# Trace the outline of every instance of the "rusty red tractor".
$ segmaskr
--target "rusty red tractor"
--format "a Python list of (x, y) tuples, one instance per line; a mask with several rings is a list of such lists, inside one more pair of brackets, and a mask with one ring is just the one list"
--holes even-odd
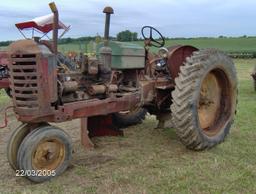
[[(159, 31), (150, 26), (144, 26), (141, 31), (146, 43), (144, 47), (130, 43), (109, 41), (110, 15), (114, 13), (112, 7), (106, 7), (103, 11), (106, 15), (104, 43), (99, 45), (96, 57), (81, 57), (79, 68), (71, 70), (64, 67), (58, 56), (57, 42), (58, 38), (58, 10), (53, 2), (49, 5), (54, 15), (53, 30), (53, 39), (50, 45), (37, 38), (16, 41), (10, 45), (8, 50), (9, 60), (9, 70), (11, 94), (15, 113), (17, 117), (23, 124), (13, 131), (9, 141), (7, 150), (9, 162), (12, 168), (33, 172), (25, 175), (31, 180), (37, 182), (42, 182), (50, 179), (54, 176), (60, 175), (68, 167), (72, 153), (72, 147), (69, 135), (61, 129), (48, 123), (57, 123), (79, 118), (81, 119), (81, 143), (88, 148), (94, 147), (90, 139), (92, 136), (119, 135), (123, 133), (115, 122), (123, 117), (121, 113), (137, 110), (155, 115), (159, 122), (160, 128), (166, 120), (171, 120), (179, 138), (186, 147), (193, 150), (202, 150), (210, 148), (222, 142), (229, 132), (235, 115), (237, 96), (237, 86), (236, 71), (232, 60), (223, 53), (214, 49), (200, 50), (191, 46), (164, 47), (165, 40)], [(39, 176), (38, 171), (55, 172), (50, 176)], [(155, 54), (149, 51), (150, 46), (159, 47), (159, 52)], [(159, 37), (152, 37), (157, 33)]]

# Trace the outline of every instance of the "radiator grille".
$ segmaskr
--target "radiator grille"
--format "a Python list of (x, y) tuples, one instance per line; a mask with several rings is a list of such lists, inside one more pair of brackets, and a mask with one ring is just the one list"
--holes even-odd
[(10, 74), (10, 79), (13, 99), (15, 104), (17, 108), (37, 108), (38, 106), (38, 67), (36, 61), (36, 55), (31, 54), (29, 55), (12, 55), (11, 57)]

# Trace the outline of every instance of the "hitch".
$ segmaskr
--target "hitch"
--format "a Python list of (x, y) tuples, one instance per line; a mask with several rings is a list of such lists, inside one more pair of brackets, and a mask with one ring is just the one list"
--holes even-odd
[(124, 136), (123, 131), (113, 124), (113, 121), (112, 114), (108, 114), (110, 115), (98, 116), (81, 118), (81, 142), (84, 147), (88, 149), (90, 149), (94, 147), (94, 145), (91, 141), (90, 138), (93, 137), (112, 136)]

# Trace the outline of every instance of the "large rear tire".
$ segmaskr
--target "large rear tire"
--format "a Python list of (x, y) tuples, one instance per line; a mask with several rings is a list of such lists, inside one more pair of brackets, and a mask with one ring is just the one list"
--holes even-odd
[(256, 91), (256, 80), (254, 78), (253, 81), (254, 91)]
[(180, 69), (179, 75), (175, 80), (175, 89), (172, 93), (173, 103), (171, 106), (173, 123), (176, 129), (178, 135), (184, 145), (189, 148), (195, 150), (201, 150), (213, 147), (223, 141), (229, 132), (235, 115), (237, 100), (237, 80), (235, 67), (231, 59), (221, 52), (213, 49), (209, 49), (205, 50), (194, 52), (192, 56), (186, 60), (185, 64)]
[(256, 75), (255, 77), (256, 73), (256, 65), (254, 65), (252, 76), (253, 81), (253, 85), (255, 92), (256, 90)]

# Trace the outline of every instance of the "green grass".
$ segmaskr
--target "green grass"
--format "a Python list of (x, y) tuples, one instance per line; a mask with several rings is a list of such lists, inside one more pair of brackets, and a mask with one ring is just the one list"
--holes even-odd
[(74, 51), (79, 52), (82, 50), (83, 52), (85, 49), (85, 44), (80, 43), (82, 44), (75, 43), (71, 43), (69, 44), (63, 44), (59, 45), (59, 49), (61, 52), (66, 53), (70, 51)]
[(7, 101), (8, 99), (8, 97), (3, 89), (1, 89), (0, 92), (0, 105)]
[(7, 47), (2, 47), (4, 46), (0, 47), (0, 51), (3, 51), (7, 49)]
[[(179, 39), (167, 40), (165, 45), (166, 47), (176, 45), (190, 45), (194, 46), (198, 48), (216, 48), (225, 51), (256, 51), (256, 37), (251, 37), (253, 38), (205, 38), (185, 39)], [(71, 43), (69, 44), (63, 44), (59, 46), (59, 48), (62, 52), (75, 51), (80, 52), (80, 51), (84, 52), (85, 44), (81, 43), (82, 44)], [(143, 46), (143, 41), (137, 41), (133, 43), (139, 44)], [(153, 51), (157, 51), (157, 49), (153, 47), (152, 48)]]
[[(66, 129), (69, 134), (77, 138), (74, 140), (74, 148), (75, 152), (73, 157), (72, 166), (62, 175), (56, 178), (51, 181), (40, 184), (34, 184), (21, 177), (15, 178), (13, 172), (6, 163), (1, 163), (0, 168), (2, 172), (0, 184), (0, 192), (33, 193), (133, 193), (154, 193), (158, 194), (175, 193), (255, 193), (256, 189), (256, 133), (255, 129), (256, 123), (256, 93), (253, 89), (252, 82), (250, 75), (256, 60), (235, 60), (239, 81), (239, 99), (236, 118), (230, 134), (227, 138), (225, 142), (209, 150), (198, 152), (187, 150), (179, 141), (173, 129), (155, 130), (156, 122), (154, 117), (148, 117), (144, 123), (127, 129), (126, 128), (124, 137), (113, 137), (97, 138), (93, 140), (96, 145), (95, 149), (91, 151), (85, 151), (80, 145), (79, 137), (78, 120), (68, 125), (67, 123), (58, 126)], [(1, 137), (5, 137), (4, 131), (1, 131)]]
[[(183, 39), (174, 39), (168, 40), (167, 39), (165, 47), (176, 45), (191, 45), (200, 48), (216, 48), (225, 51), (255, 51), (256, 53), (256, 37), (251, 37), (249, 38), (205, 38)], [(86, 43), (84, 42), (78, 42), (80, 43), (75, 43), (63, 44), (59, 45), (59, 50), (62, 52), (66, 53), (70, 51), (82, 52), (86, 52)], [(143, 41), (137, 41), (133, 43), (144, 45)], [(0, 47), (0, 51), (6, 49), (6, 47)], [(152, 48), (153, 51), (157, 51), (157, 49), (153, 47)], [(87, 52), (91, 52), (90, 49)]]
[(256, 38), (210, 38), (208, 39), (200, 39), (180, 40), (168, 40), (166, 44), (167, 45), (174, 45), (178, 44), (185, 45), (192, 45), (199, 48), (217, 48), (224, 51), (256, 51)]

